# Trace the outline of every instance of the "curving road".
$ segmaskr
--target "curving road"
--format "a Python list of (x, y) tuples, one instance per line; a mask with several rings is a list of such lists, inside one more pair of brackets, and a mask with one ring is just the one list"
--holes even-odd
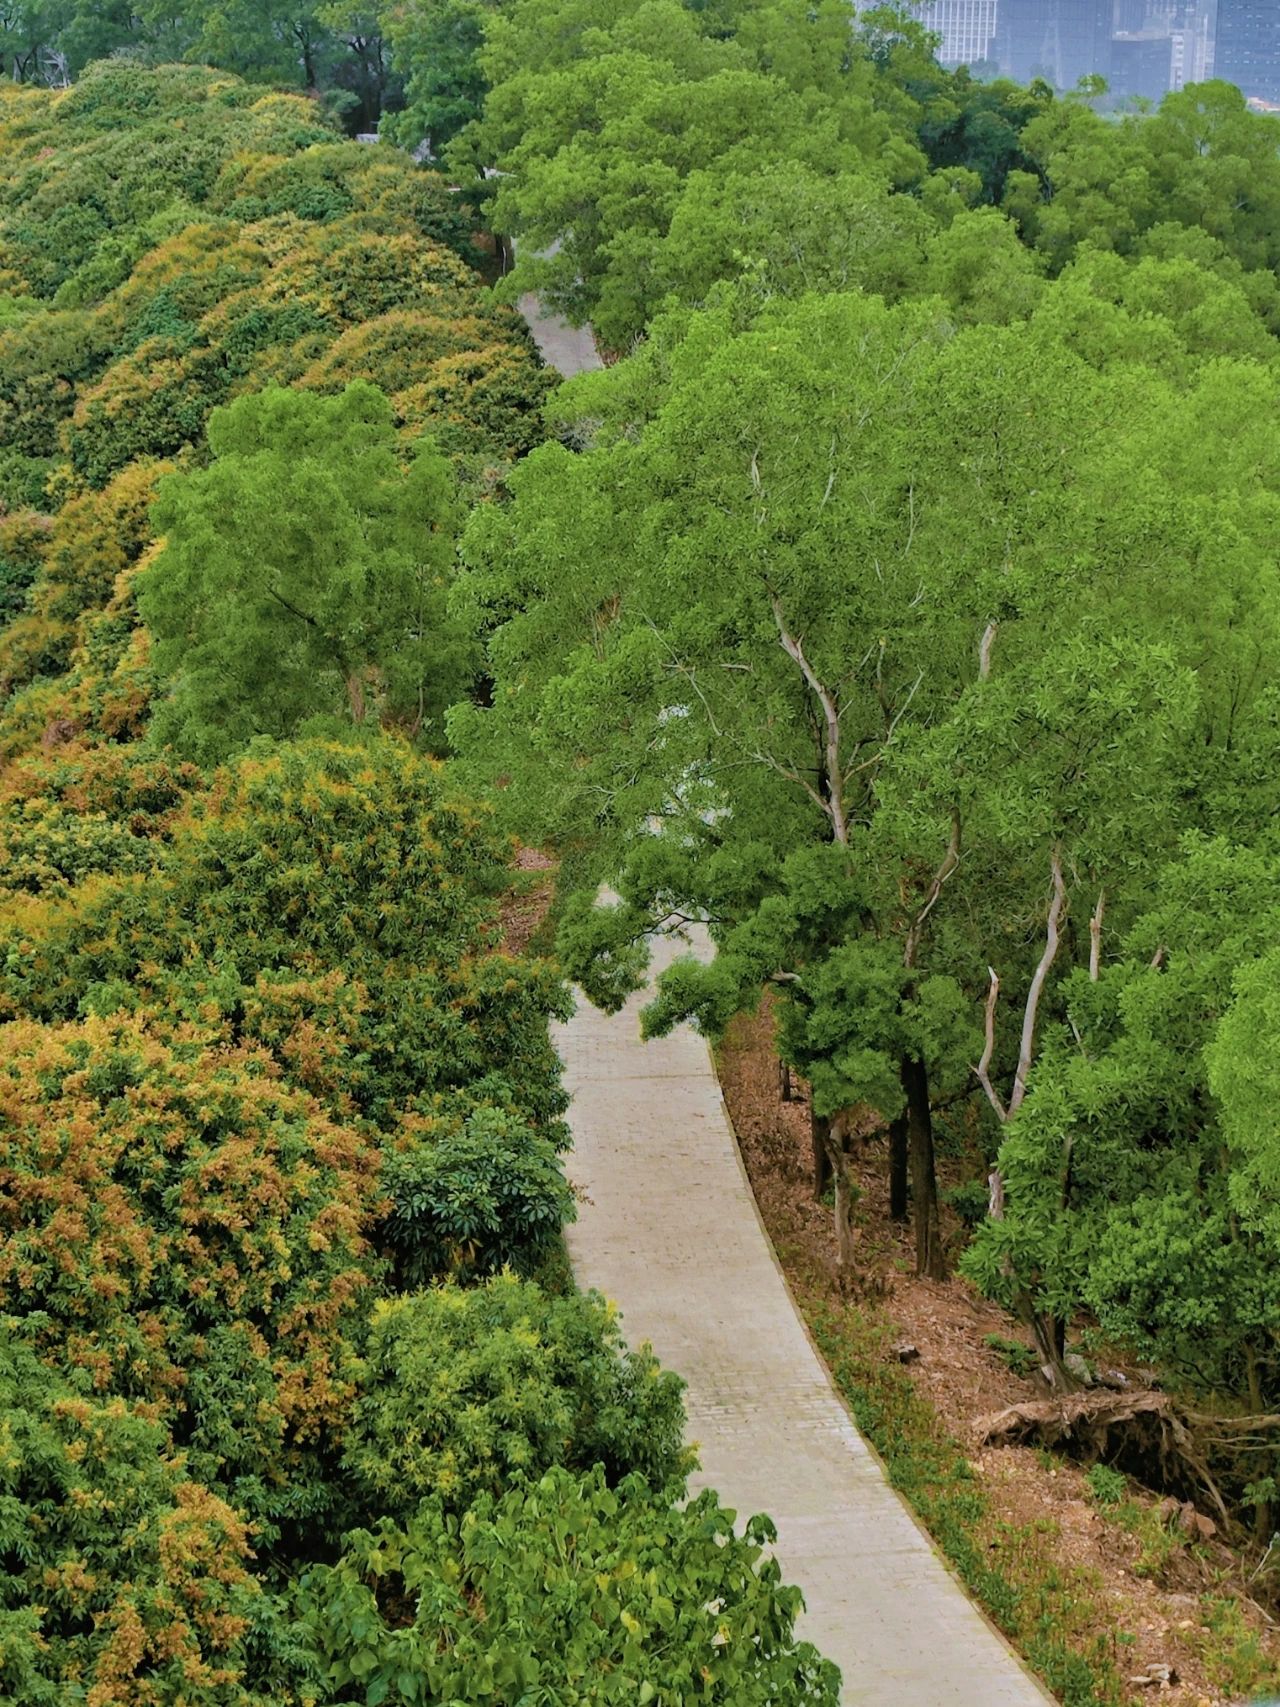
[[(712, 1486), (740, 1517), (767, 1510), (779, 1528), (777, 1552), (785, 1579), (802, 1587), (807, 1605), (801, 1631), (841, 1667), (847, 1707), (1044, 1707), (1050, 1699), (969, 1599), (887, 1482), (879, 1461), (858, 1433), (808, 1337), (758, 1214), (705, 1042), (688, 1026), (657, 1042), (640, 1041), (637, 996), (618, 1016), (605, 1016), (586, 1004), (555, 1034), (573, 1101), (571, 1176), (587, 1196), (568, 1242), (577, 1279), (618, 1303), (631, 1341), (649, 1340), (662, 1361), (685, 1377), (690, 1433), (702, 1461), (694, 1487)], [(527, 296), (520, 305), (546, 360), (566, 377), (602, 365), (589, 330), (571, 328)], [(682, 950), (666, 941), (655, 946), (655, 972)], [(710, 952), (704, 933), (695, 947)]]
[(536, 296), (526, 295), (520, 298), (518, 306), (528, 325), (545, 362), (566, 378), (603, 366), (590, 327), (575, 328), (559, 317), (544, 312)]
[[(605, 1016), (585, 1004), (556, 1035), (573, 1101), (571, 1176), (587, 1197), (568, 1241), (576, 1277), (618, 1303), (631, 1341), (649, 1340), (662, 1361), (685, 1376), (690, 1435), (702, 1461), (694, 1486), (713, 1486), (740, 1518), (766, 1510), (779, 1527), (777, 1552), (785, 1579), (802, 1587), (807, 1607), (801, 1631), (842, 1668), (844, 1703), (880, 1707), (1043, 1707), (1049, 1698), (964, 1593), (885, 1478), (882, 1467), (853, 1424), (803, 1326), (759, 1217), (705, 1042), (689, 1026), (648, 1045), (639, 1039), (639, 996), (619, 1016)], [(663, 942), (655, 947), (655, 971), (681, 951)]]

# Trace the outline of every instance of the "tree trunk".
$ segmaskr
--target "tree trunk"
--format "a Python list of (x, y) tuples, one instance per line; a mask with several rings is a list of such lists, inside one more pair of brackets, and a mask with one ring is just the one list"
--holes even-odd
[(810, 1109), (814, 1196), (817, 1201), (821, 1199), (831, 1181), (832, 1171), (828, 1145), (830, 1133), (830, 1120), (814, 1113), (811, 1102)]
[(905, 1098), (912, 1195), (916, 1237), (916, 1271), (918, 1275), (938, 1280), (947, 1278), (939, 1221), (932, 1122), (929, 1102), (927, 1069), (922, 1061), (904, 1057), (900, 1069)]
[(835, 1216), (838, 1256), (837, 1261), (839, 1281), (842, 1287), (846, 1287), (853, 1270), (855, 1238), (852, 1222), (852, 1212), (854, 1197), (845, 1152), (828, 1122), (829, 1140), (828, 1161), (834, 1180)]
[(358, 726), (363, 724), (366, 716), (366, 703), (361, 673), (358, 669), (347, 676), (346, 686), (350, 713), (353, 723)]
[(1060, 1319), (1036, 1310), (1032, 1305), (1030, 1292), (1022, 1292), (1017, 1301), (1017, 1312), (1032, 1332), (1043, 1369), (1048, 1369), (1050, 1382), (1056, 1394), (1065, 1394), (1077, 1391), (1081, 1383), (1065, 1367), (1066, 1341), (1066, 1323)]
[(889, 1211), (891, 1219), (896, 1222), (905, 1223), (909, 1216), (908, 1181), (908, 1160), (909, 1154), (907, 1118), (905, 1112), (891, 1122), (889, 1128)]

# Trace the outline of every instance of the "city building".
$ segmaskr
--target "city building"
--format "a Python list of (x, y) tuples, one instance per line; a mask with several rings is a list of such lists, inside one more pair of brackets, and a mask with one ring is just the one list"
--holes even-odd
[(918, 11), (922, 21), (942, 38), (938, 53), (939, 61), (946, 66), (973, 65), (991, 60), (993, 56), (998, 0), (933, 0), (932, 4)]
[(1269, 103), (1280, 101), (1280, 0), (1218, 0), (1214, 76), (1238, 85), (1246, 96), (1258, 98)]
[(1177, 14), (1171, 26), (1171, 48), (1170, 89), (1177, 92), (1187, 85), (1205, 81), (1214, 75), (1214, 43), (1208, 5), (1198, 8), (1190, 5)]
[(1173, 36), (1169, 31), (1154, 28), (1133, 32), (1118, 32), (1111, 38), (1108, 83), (1111, 90), (1119, 94), (1142, 97), (1156, 105), (1172, 87)]
[(1023, 83), (1039, 76), (1062, 90), (1073, 88), (1081, 77), (1094, 74), (1108, 76), (1113, 18), (1113, 0), (999, 0), (996, 56), (1003, 71)]

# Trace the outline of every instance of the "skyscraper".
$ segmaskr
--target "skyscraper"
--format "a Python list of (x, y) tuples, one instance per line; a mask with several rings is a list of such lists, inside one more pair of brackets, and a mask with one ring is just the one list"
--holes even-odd
[(939, 61), (947, 66), (973, 65), (991, 58), (996, 30), (997, 0), (937, 0), (919, 13), (928, 28), (939, 33), (942, 39), (938, 52)]
[(1040, 76), (1064, 89), (1072, 88), (1082, 76), (1096, 73), (1107, 76), (1110, 66), (1110, 44), (1113, 22), (1113, 0), (999, 0), (998, 57), (1002, 67), (1021, 82)]
[(1280, 102), (1280, 0), (1218, 0), (1214, 76), (1238, 84), (1246, 96), (1259, 97), (1270, 102)]
[[(945, 66), (972, 65), (993, 59), (998, 0), (903, 0), (902, 9), (908, 12), (941, 38), (937, 51), (939, 62)], [(862, 12), (881, 2), (881, 0), (854, 0), (855, 11)]]

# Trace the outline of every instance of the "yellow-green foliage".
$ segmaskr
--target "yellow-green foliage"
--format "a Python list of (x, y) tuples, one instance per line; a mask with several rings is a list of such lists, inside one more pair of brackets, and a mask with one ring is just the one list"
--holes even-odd
[[(73, 496), (52, 519), (25, 518), (20, 535), (27, 550), (38, 551), (38, 565), (26, 599), (27, 609), (0, 633), (0, 693), (65, 667), (71, 654), (78, 618), (109, 604), (120, 576), (137, 562), (151, 542), (150, 507), (158, 480), (171, 466), (146, 459), (127, 464), (101, 491), (90, 490)], [(19, 525), (15, 517), (8, 525), (16, 533)]]
[(366, 1138), (331, 1120), (309, 1096), (283, 1083), (266, 1055), (188, 1041), (160, 1042), (139, 1022), (120, 1015), (50, 1028), (26, 1020), (6, 1026), (0, 1041), (0, 1309), (40, 1320), (32, 1335), (38, 1351), (101, 1391), (142, 1399), (186, 1441), (193, 1465), (231, 1486), (237, 1500), (265, 1518), (304, 1497), (284, 1492), (308, 1453), (336, 1424), (354, 1389), (356, 1369), (348, 1338), (377, 1279), (366, 1238), (377, 1202), (377, 1155)]
[(192, 791), (204, 785), (194, 765), (172, 765), (164, 759), (141, 759), (126, 748), (69, 746), (12, 763), (0, 772), (0, 898), (17, 891), (38, 894), (64, 892), (92, 873), (126, 873), (151, 870), (159, 863), (173, 824)]
[(10, 700), (0, 753), (25, 750), (54, 731), (129, 739), (143, 731), (156, 683), (128, 584), (119, 579), (153, 543), (146, 512), (160, 467), (203, 458), (205, 425), (213, 408), (274, 381), (333, 393), (354, 378), (371, 379), (388, 392), (405, 445), (429, 431), (467, 479), (489, 484), (544, 436), (541, 411), (550, 384), (519, 316), (493, 301), (472, 265), (471, 215), (444, 179), (388, 148), (370, 149), (340, 140), (313, 102), (252, 87), (225, 73), (180, 65), (152, 71), (114, 61), (93, 66), (66, 92), (0, 86), (0, 706)]
[(162, 1426), (142, 1406), (118, 1397), (87, 1396), (51, 1371), (10, 1327), (0, 1331), (0, 1589), (4, 1634), (0, 1644), (0, 1694), (6, 1702), (53, 1703), (70, 1699), (132, 1707), (156, 1707), (185, 1698), (208, 1707), (245, 1707), (254, 1699), (245, 1689), (238, 1648), (262, 1597), (250, 1570), (250, 1530), (242, 1516), (215, 1494), (191, 1480)]

